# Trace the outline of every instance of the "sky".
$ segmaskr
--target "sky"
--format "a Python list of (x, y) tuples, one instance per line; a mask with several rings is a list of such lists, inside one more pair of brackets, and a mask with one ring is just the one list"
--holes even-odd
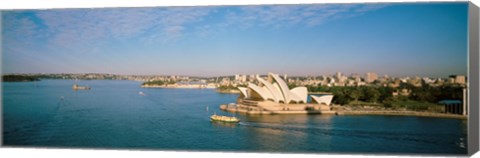
[(264, 74), (271, 72), (293, 76), (318, 75), (329, 75), (338, 72), (345, 74), (375, 72), (380, 75), (403, 76), (447, 77), (454, 74), (467, 75), (467, 34), (468, 2), (456, 3), (402, 3), (340, 4), (280, 5), (178, 7), (128, 8), (56, 9), (46, 10), (18, 10), (2, 11), (2, 73), (104, 73), (134, 75), (167, 75), (212, 76), (240, 74)]

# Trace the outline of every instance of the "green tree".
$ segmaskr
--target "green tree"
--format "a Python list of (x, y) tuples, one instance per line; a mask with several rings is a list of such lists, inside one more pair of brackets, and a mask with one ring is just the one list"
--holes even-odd
[(350, 90), (344, 87), (332, 87), (331, 89), (330, 87), (332, 94), (333, 92), (334, 97), (332, 101), (333, 102), (337, 104), (344, 105), (348, 104), (350, 103), (352, 99), (349, 95), (350, 95)]
[(352, 99), (356, 102), (358, 102), (359, 98), (361, 97), (362, 93), (360, 89), (356, 87), (352, 87), (352, 89), (350, 91), (350, 95)]
[(394, 101), (393, 97), (389, 97), (383, 100), (382, 101), (382, 102), (384, 106), (384, 108), (392, 108), (393, 107), (393, 103)]
[(380, 97), (379, 99), (382, 103), (386, 101), (393, 100), (393, 89), (390, 87), (379, 87)]
[(374, 87), (368, 86), (369, 87), (365, 87), (364, 90), (365, 97), (365, 101), (376, 103), (378, 100), (380, 96), (380, 92)]

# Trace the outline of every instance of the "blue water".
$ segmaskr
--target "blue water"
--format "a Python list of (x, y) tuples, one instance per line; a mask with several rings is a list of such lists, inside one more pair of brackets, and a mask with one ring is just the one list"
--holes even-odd
[[(238, 96), (234, 94), (218, 94), (214, 90), (202, 89), (154, 89), (140, 88), (140, 82), (132, 81), (98, 80), (78, 81), (78, 84), (90, 86), (91, 90), (74, 91), (70, 88), (75, 82), (71, 80), (44, 80), (39, 82), (3, 83), (3, 143), (7, 146), (34, 147), (100, 148), (107, 149), (145, 149), (168, 150), (225, 151), (267, 152), (360, 153), (451, 154), (466, 154), (467, 150), (466, 132), (467, 126), (466, 120), (414, 117), (390, 116), (346, 116), (324, 115), (275, 115), (261, 116), (236, 114), (242, 121), (236, 125), (210, 122), (208, 117), (214, 113), (228, 115), (234, 115), (219, 110), (219, 105), (234, 102)], [(142, 91), (145, 95), (138, 94)]]

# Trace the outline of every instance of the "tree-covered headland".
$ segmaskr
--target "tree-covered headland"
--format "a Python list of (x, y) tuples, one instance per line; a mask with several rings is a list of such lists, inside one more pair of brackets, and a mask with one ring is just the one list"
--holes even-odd
[(343, 87), (337, 86), (328, 87), (326, 86), (306, 86), (309, 92), (328, 92), (334, 95), (332, 102), (339, 105), (357, 105), (378, 106), (391, 109), (402, 109), (418, 111), (436, 111), (440, 112), (443, 107), (437, 103), (442, 100), (463, 100), (463, 87), (458, 85), (450, 84), (439, 86), (432, 86), (425, 84), (419, 87), (406, 83), (402, 83), (399, 87), (393, 88), (393, 87), (373, 85)]
[(3, 75), (2, 77), (2, 81), (5, 82), (25, 82), (40, 81), (40, 79), (36, 77), (32, 76), (22, 75)]

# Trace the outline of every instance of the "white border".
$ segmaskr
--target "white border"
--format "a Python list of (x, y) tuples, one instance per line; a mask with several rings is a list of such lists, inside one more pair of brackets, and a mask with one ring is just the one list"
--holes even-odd
[[(262, 0), (261, 2), (257, 0), (196, 0), (159, 1), (147, 0), (102, 0), (100, 1), (92, 0), (7, 0), (0, 0), (0, 10), (25, 9), (41, 9), (64, 8), (94, 8), (117, 7), (140, 7), (163, 6), (195, 6), (218, 5), (240, 5), (271, 4), (300, 4), (323, 3), (367, 3), (390, 2), (399, 2), (403, 3), (416, 2), (429, 2), (424, 0), (339, 0)], [(1, 157), (47, 157), (51, 158), (78, 157), (123, 157), (153, 157), (158, 158), (159, 156), (172, 157), (198, 157), (202, 158), (219, 157), (237, 158), (252, 157), (260, 157), (265, 156), (282, 158), (299, 157), (303, 158), (318, 157), (335, 157), (346, 158), (351, 156), (364, 158), (375, 157), (400, 157), (395, 155), (387, 156), (357, 155), (343, 155), (323, 153), (315, 154), (277, 154), (255, 153), (242, 153), (202, 152), (168, 151), (143, 151), (121, 150), (103, 150), (81, 149), (56, 149), (34, 148), (10, 148), (0, 147), (0, 153)], [(431, 2), (450, 2), (453, 0), (435, 0)], [(476, 153), (473, 157), (480, 157), (480, 153)], [(479, 6), (478, 0), (471, 1)], [(427, 158), (430, 156), (414, 156), (417, 157)], [(400, 156), (403, 157), (413, 157), (411, 156)], [(464, 0), (456, 0), (459, 1), (466, 1)]]

